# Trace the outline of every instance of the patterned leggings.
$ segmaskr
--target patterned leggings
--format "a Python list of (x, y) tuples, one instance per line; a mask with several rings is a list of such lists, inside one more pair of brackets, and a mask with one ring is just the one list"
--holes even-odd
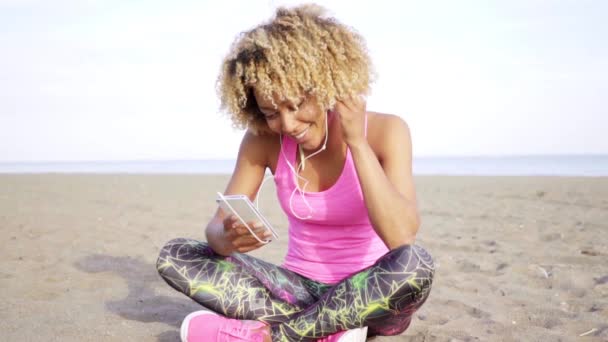
[(424, 302), (429, 295), (434, 271), (432, 259), (424, 249), (416, 245), (405, 245), (388, 252), (373, 265), (333, 285), (324, 284), (304, 277), (286, 269), (245, 254), (235, 253), (229, 257), (218, 256), (206, 243), (190, 239), (177, 238), (169, 242), (163, 247), (157, 262), (157, 269), (162, 278), (171, 286), (205, 307), (230, 318), (263, 321), (271, 326), (272, 341), (314, 341), (338, 331), (368, 326), (368, 335), (398, 335), (408, 327), (413, 314)]

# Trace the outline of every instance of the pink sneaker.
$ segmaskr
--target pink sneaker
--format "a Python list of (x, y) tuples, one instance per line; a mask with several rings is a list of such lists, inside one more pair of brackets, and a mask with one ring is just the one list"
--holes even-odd
[(318, 342), (365, 342), (367, 338), (367, 327), (360, 328), (349, 330), (339, 332), (318, 340)]
[(266, 331), (260, 328), (265, 327), (264, 323), (256, 321), (249, 321), (226, 318), (211, 311), (206, 310), (202, 310), (191, 313), (183, 320), (180, 333), (182, 342), (231, 342), (240, 341), (263, 342)]

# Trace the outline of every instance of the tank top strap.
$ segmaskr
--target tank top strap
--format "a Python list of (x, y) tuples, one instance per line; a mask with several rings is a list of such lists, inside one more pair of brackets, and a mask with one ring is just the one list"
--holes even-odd
[(295, 168), (296, 159), (294, 158), (297, 147), (296, 142), (289, 137), (281, 136), (280, 138), (281, 143), (280, 148), (277, 165), (277, 169), (275, 175), (275, 179), (278, 175), (279, 178), (290, 177), (294, 171), (292, 168)]

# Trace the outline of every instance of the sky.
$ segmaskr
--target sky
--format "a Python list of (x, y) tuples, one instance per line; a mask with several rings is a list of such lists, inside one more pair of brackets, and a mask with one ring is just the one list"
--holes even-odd
[[(33, 161), (165, 160), (188, 159), (235, 159), (243, 132), (233, 128), (228, 118), (220, 112), (215, 87), (220, 65), (236, 35), (270, 18), (277, 6), (301, 3), (296, 1), (218, 1), (54, 0), (0, 0), (0, 162)], [(336, 1), (317, 1), (335, 17), (364, 35), (378, 76), (368, 100), (368, 109), (402, 116), (411, 127), (414, 156), (476, 156), (558, 154), (608, 154), (608, 26), (606, 1), (551, 1), (529, 0), (497, 1)]]

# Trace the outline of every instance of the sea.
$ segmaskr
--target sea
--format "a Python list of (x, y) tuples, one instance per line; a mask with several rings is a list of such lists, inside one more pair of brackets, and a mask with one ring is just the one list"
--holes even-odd
[[(599, 177), (608, 176), (608, 155), (535, 155), (531, 156), (483, 156), (415, 157), (413, 161), (413, 171), (415, 175), (460, 175), (483, 176), (576, 176)], [(229, 174), (234, 170), (235, 160), (134, 160), (132, 161), (86, 161), (0, 162), (0, 174), (26, 173), (31, 174), (57, 173), (64, 174), (82, 173), (90, 174)]]

